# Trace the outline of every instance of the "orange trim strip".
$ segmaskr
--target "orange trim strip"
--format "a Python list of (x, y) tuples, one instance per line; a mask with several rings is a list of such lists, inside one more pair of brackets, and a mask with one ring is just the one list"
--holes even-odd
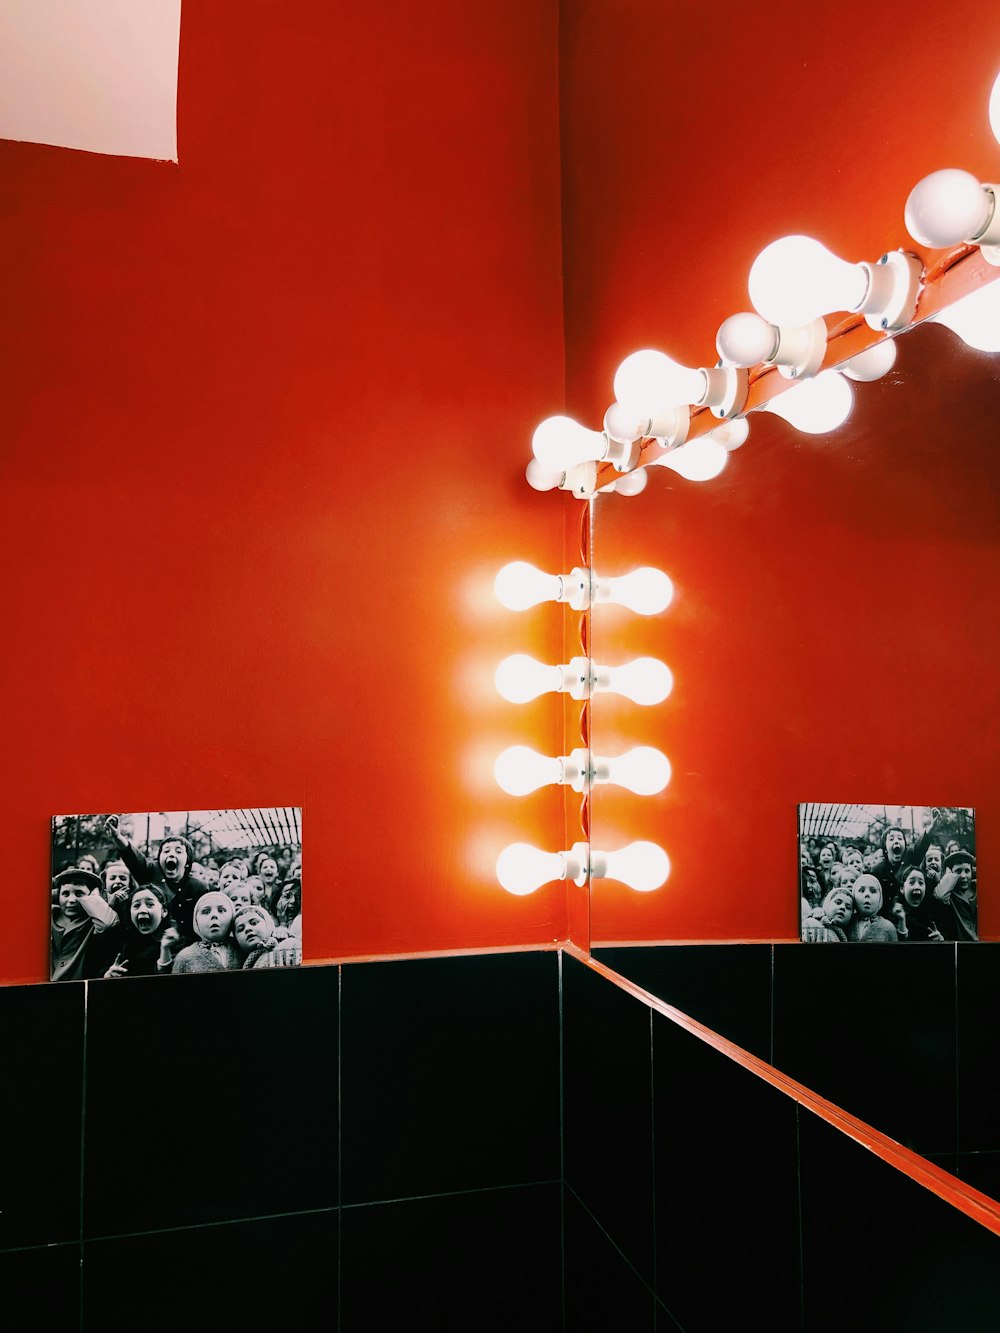
[(573, 945), (565, 945), (564, 951), (616, 986), (750, 1071), (872, 1152), (884, 1161), (994, 1233), (1000, 1235), (1000, 1204), (810, 1090), (612, 970)]

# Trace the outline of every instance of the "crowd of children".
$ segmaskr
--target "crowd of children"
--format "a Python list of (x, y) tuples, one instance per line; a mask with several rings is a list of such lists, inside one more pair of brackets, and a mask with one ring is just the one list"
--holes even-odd
[(936, 811), (922, 834), (909, 841), (901, 827), (885, 828), (879, 848), (870, 851), (851, 841), (805, 840), (800, 844), (800, 886), (803, 941), (808, 942), (864, 942), (879, 943), (978, 940), (976, 856), (956, 839), (943, 837), (941, 813)]
[(146, 855), (121, 832), (117, 815), (104, 822), (109, 851), (103, 860), (88, 852), (54, 876), (51, 937), (51, 978), (56, 981), (291, 966), (301, 964), (301, 855), (296, 847), (266, 847), (221, 860), (213, 855), (197, 861), (191, 840), (178, 834), (164, 837), (154, 855)]

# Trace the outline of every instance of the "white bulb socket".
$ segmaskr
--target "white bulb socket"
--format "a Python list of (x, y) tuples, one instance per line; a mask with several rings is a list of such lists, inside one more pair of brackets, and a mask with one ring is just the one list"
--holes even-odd
[[(671, 447), (678, 446), (686, 440), (690, 422), (690, 409), (688, 405), (664, 410), (655, 417), (639, 414), (616, 401), (608, 408), (604, 418), (604, 430), (609, 437), (623, 445), (640, 445), (643, 439), (657, 439)], [(634, 455), (637, 461), (639, 451), (638, 447)]]
[(775, 365), (786, 378), (805, 378), (816, 374), (821, 367), (827, 344), (826, 323), (819, 317), (802, 326), (782, 327), (769, 323), (761, 316), (752, 312), (741, 312), (725, 320), (717, 335), (717, 349), (723, 361), (736, 366)]
[(530, 894), (548, 882), (571, 881), (582, 887), (592, 879), (611, 878), (641, 892), (651, 891), (661, 886), (669, 876), (669, 859), (663, 849), (650, 842), (639, 841), (613, 852), (594, 850), (586, 842), (578, 842), (566, 851), (549, 853), (524, 843), (511, 844), (500, 853), (496, 867), (498, 881), (506, 891), (519, 896)]

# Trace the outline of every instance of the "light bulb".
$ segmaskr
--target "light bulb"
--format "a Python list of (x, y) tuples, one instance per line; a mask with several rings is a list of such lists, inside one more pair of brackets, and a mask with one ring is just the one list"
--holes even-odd
[(548, 471), (533, 457), (526, 466), (525, 475), (530, 486), (537, 491), (549, 491), (560, 486), (565, 475), (564, 471)]
[(994, 136), (1000, 143), (1000, 74), (993, 84), (989, 105), (989, 119)]
[(640, 705), (655, 705), (666, 699), (672, 689), (673, 681), (672, 673), (662, 661), (649, 657), (642, 657), (617, 667), (593, 667), (595, 690), (618, 693)]
[(905, 205), (904, 219), (907, 232), (920, 244), (935, 248), (945, 248), (980, 239), (989, 227), (994, 211), (994, 198), (991, 190), (970, 173), (956, 169), (944, 169), (932, 173), (920, 181), (912, 190)]
[(668, 468), (690, 481), (708, 481), (719, 475), (728, 462), (729, 452), (723, 445), (712, 439), (709, 434), (697, 438), (655, 460), (655, 464)]
[(494, 773), (497, 784), (507, 793), (517, 796), (526, 795), (546, 785), (558, 785), (562, 780), (563, 765), (560, 759), (544, 756), (526, 746), (513, 746), (503, 751), (495, 762)]
[(507, 847), (500, 853), (496, 865), (497, 878), (504, 889), (513, 894), (520, 896), (530, 894), (546, 883), (564, 879), (566, 866), (562, 856), (558, 853), (548, 853), (525, 843), (516, 843)]
[(864, 300), (868, 287), (868, 277), (863, 267), (840, 259), (814, 239), (799, 235), (792, 235), (780, 239), (767, 246), (755, 260), (749, 275), (749, 291), (752, 305), (764, 319), (778, 326), (805, 325), (818, 316), (834, 311), (856, 310)]
[(704, 396), (707, 386), (705, 371), (682, 366), (661, 352), (648, 349), (631, 354), (621, 363), (614, 377), (615, 400), (628, 412), (642, 418), (656, 419), (672, 409), (688, 404), (698, 403)]
[(623, 606), (639, 615), (655, 615), (666, 609), (673, 597), (673, 585), (666, 573), (651, 567), (640, 567), (623, 576), (597, 580), (595, 586), (595, 600)]
[(838, 428), (849, 416), (853, 403), (853, 393), (847, 381), (836, 370), (829, 370), (812, 379), (801, 382), (766, 404), (762, 410), (778, 415), (803, 432), (813, 434), (822, 434)]
[(1000, 279), (975, 290), (935, 316), (934, 322), (940, 323), (951, 329), (970, 347), (985, 352), (1000, 352)]
[(565, 416), (554, 416), (543, 421), (536, 429), (533, 436), (532, 447), (536, 460), (549, 473), (563, 473), (580, 463), (603, 459), (607, 453), (608, 438), (601, 432), (592, 431)]
[(855, 381), (866, 382), (873, 382), (884, 376), (895, 364), (897, 352), (895, 340), (885, 339), (845, 362), (838, 367), (840, 373)]
[(495, 674), (496, 687), (501, 696), (511, 702), (522, 703), (532, 700), (547, 692), (559, 692), (563, 687), (563, 672), (559, 666), (545, 665), (525, 654), (515, 654), (504, 659), (499, 665)]
[(724, 423), (710, 432), (708, 438), (720, 445), (729, 453), (741, 447), (747, 440), (750, 432), (750, 424), (746, 417), (736, 417)]
[(645, 841), (637, 841), (617, 851), (609, 852), (591, 852), (591, 875), (595, 878), (608, 878), (618, 881), (639, 892), (649, 892), (661, 886), (669, 876), (670, 868), (669, 858), (664, 850), (656, 844)]
[(619, 494), (625, 496), (632, 496), (640, 494), (646, 487), (648, 479), (645, 468), (636, 468), (635, 470), (617, 477), (611, 488)]
[(559, 576), (546, 574), (527, 562), (517, 561), (505, 565), (497, 574), (494, 585), (495, 594), (500, 602), (509, 609), (518, 611), (527, 609), (546, 601), (559, 601), (562, 589), (562, 581)]
[(671, 767), (668, 759), (660, 750), (646, 746), (639, 746), (615, 758), (593, 758), (593, 781), (599, 783), (610, 783), (623, 787), (637, 795), (653, 795), (663, 790), (670, 780)]
[(741, 312), (726, 319), (718, 330), (716, 345), (720, 359), (725, 363), (735, 366), (749, 367), (770, 361), (777, 348), (778, 338), (778, 329), (759, 315), (751, 312)]

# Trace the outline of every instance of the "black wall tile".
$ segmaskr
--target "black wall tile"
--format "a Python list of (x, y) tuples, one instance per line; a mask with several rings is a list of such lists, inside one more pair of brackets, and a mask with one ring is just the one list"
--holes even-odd
[(558, 955), (548, 951), (348, 965), (343, 968), (342, 1015), (343, 1202), (354, 1203), (559, 1178)]
[(85, 1178), (85, 1235), (95, 1236), (332, 1206), (337, 1204), (337, 1037), (338, 973), (336, 968), (300, 968), (99, 982), (90, 984)]
[(508, 1333), (518, 1329), (557, 1333), (561, 1327), (559, 1184), (553, 1184), (488, 1190), (393, 1203), (353, 1206), (342, 1211), (342, 1328), (345, 1333), (385, 1333), (386, 1329)]
[(4, 1096), (0, 1097), (0, 1141), (5, 1145), (0, 1177), (0, 1249), (80, 1238), (80, 1132), (85, 986), (81, 983), (0, 988), (0, 1065), (3, 1071)]
[(771, 944), (725, 944), (721, 945), (681, 945), (596, 949), (593, 956), (658, 997), (759, 1057), (771, 1061)]
[[(566, 1189), (564, 1202), (566, 1327), (568, 1333), (654, 1333), (655, 1323), (653, 1292), (641, 1279), (570, 1189)], [(661, 1313), (660, 1333), (679, 1326), (671, 1323), (665, 1311)]]
[(654, 1283), (651, 1096), (651, 1030), (650, 1009), (572, 957), (564, 956), (563, 970), (565, 1178), (651, 1288)]
[(956, 1174), (974, 1188), (994, 1199), (1000, 1200), (1000, 1151), (959, 1154), (957, 1161)]
[(1000, 1080), (997, 1073), (997, 1033), (1000, 1028), (1000, 942), (958, 945), (959, 1150), (1000, 1150)]
[(258, 1333), (309, 1327), (331, 1333), (337, 1328), (338, 1218), (334, 1211), (204, 1227), (86, 1243), (84, 1248), (83, 1333), (105, 1333), (111, 1328), (147, 1333), (174, 1333), (214, 1329)]
[(956, 1145), (955, 974), (954, 949), (945, 945), (879, 946), (854, 945), (818, 946), (775, 945), (774, 994), (774, 1065), (817, 1093), (918, 1152), (939, 1154), (954, 1151)]
[(80, 1279), (81, 1247), (78, 1242), (66, 1245), (0, 1252), (0, 1288), (3, 1294), (4, 1323), (9, 1329), (65, 1330), (70, 1333), (80, 1327)]
[(737, 1329), (798, 1330), (801, 1316), (796, 1113), (795, 1103), (770, 1085), (659, 1014), (654, 1014), (654, 1115), (657, 1293), (685, 1330)]
[(884, 1333), (890, 1329), (910, 1333), (975, 1333), (1000, 1327), (1000, 1238), (881, 1160), (877, 1156), (803, 1109), (800, 1118), (805, 1309), (807, 1333)]

